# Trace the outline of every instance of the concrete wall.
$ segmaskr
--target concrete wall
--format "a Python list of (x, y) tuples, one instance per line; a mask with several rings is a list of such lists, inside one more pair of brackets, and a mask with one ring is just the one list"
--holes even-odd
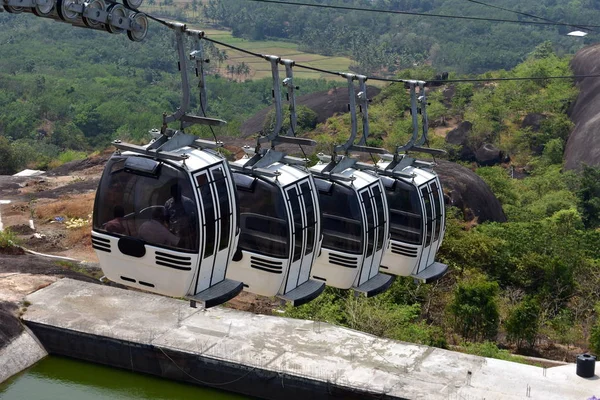
[(26, 321), (27, 325), (44, 345), (50, 354), (66, 356), (141, 373), (151, 374), (160, 377), (229, 391), (264, 399), (310, 400), (333, 399), (400, 399), (402, 398), (384, 396), (380, 393), (371, 393), (316, 380), (283, 374), (176, 350), (88, 334), (72, 330), (58, 328), (47, 325)]
[(6, 346), (0, 349), (0, 383), (4, 382), (5, 380), (29, 367), (49, 354), (46, 351), (30, 333), (26, 330), (19, 336), (12, 341)]

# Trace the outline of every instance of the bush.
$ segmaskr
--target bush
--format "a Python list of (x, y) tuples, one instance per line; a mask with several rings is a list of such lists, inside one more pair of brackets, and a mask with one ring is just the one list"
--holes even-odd
[(453, 315), (455, 330), (461, 334), (461, 336), (469, 340), (479, 341), (487, 339), (493, 340), (497, 336), (499, 320), (498, 299), (499, 287), (497, 283), (486, 281), (481, 277), (472, 281), (467, 281), (459, 283), (454, 292), (454, 297), (449, 306), (449, 311)]
[(516, 344), (518, 348), (522, 348), (523, 343), (527, 343), (530, 347), (534, 346), (537, 337), (540, 321), (540, 308), (538, 302), (531, 298), (526, 298), (509, 312), (505, 327), (509, 341)]

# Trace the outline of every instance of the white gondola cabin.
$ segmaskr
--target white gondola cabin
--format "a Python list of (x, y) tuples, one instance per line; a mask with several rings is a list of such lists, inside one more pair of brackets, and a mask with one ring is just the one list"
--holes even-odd
[(323, 241), (320, 254), (313, 268), (313, 277), (324, 282), (329, 286), (345, 289), (351, 288), (370, 297), (387, 290), (395, 278), (379, 272), (381, 260), (388, 244), (389, 228), (389, 213), (383, 185), (379, 177), (371, 171), (375, 167), (363, 164), (348, 156), (348, 152), (353, 151), (383, 153), (382, 149), (353, 145), (357, 133), (356, 119), (355, 94), (353, 80), (359, 80), (361, 91), (358, 96), (363, 100), (362, 108), (363, 120), (363, 145), (368, 133), (367, 106), (365, 76), (344, 74), (348, 81), (352, 127), (351, 135), (345, 145), (337, 146), (336, 151), (344, 151), (346, 155), (342, 156), (335, 155), (331, 156), (319, 155), (320, 162), (309, 169), (316, 179), (323, 222)]
[[(205, 141), (185, 133), (184, 129), (192, 124), (223, 125), (224, 121), (187, 114), (190, 98), (183, 34), (193, 36), (198, 48), (191, 56), (202, 52), (199, 40), (204, 33), (186, 29), (184, 24), (170, 23), (175, 32), (183, 90), (182, 105), (175, 113), (163, 116), (163, 129), (151, 131), (155, 139), (148, 146), (138, 146), (114, 141), (118, 150), (107, 163), (96, 194), (93, 219), (92, 244), (98, 256), (102, 270), (109, 279), (122, 284), (170, 296), (189, 298), (193, 307), (198, 301), (208, 308), (225, 302), (240, 293), (243, 287), (242, 282), (226, 278), (227, 268), (237, 247), (239, 227), (236, 196), (232, 173), (225, 158), (216, 151), (223, 143)], [(180, 131), (168, 128), (166, 124), (177, 121), (181, 123)], [(204, 62), (201, 54), (196, 59), (197, 67)]]
[(214, 151), (188, 146), (178, 149), (177, 153), (165, 151), (159, 152), (117, 143), (123, 149), (134, 150), (114, 154), (108, 162), (100, 182), (96, 197), (93, 221), (92, 244), (97, 254), (104, 274), (112, 281), (174, 297), (183, 297), (202, 302), (208, 307), (227, 301), (239, 293), (242, 287), (242, 283), (226, 279), (225, 274), (237, 243), (237, 208), (232, 175), (226, 160)]
[(447, 265), (434, 261), (437, 251), (442, 242), (445, 231), (445, 211), (442, 188), (438, 177), (424, 162), (419, 166), (414, 164), (416, 159), (404, 166), (396, 164), (392, 161), (381, 160), (378, 164), (381, 170), (389, 172), (389, 177), (382, 177), (388, 202), (390, 215), (390, 230), (391, 236), (390, 245), (383, 258), (381, 267), (384, 272), (401, 276), (411, 276), (426, 283), (434, 281), (444, 275), (447, 270)]
[[(409, 276), (426, 283), (435, 281), (446, 273), (448, 266), (435, 261), (435, 257), (442, 242), (445, 231), (445, 211), (441, 181), (433, 169), (434, 163), (417, 160), (405, 154), (400, 154), (401, 151), (409, 151), (440, 155), (446, 153), (442, 150), (421, 147), (427, 142), (428, 122), (426, 109), (427, 103), (424, 81), (407, 81), (411, 97), (411, 111), (413, 123), (413, 134), (411, 139), (406, 145), (398, 147), (394, 155), (385, 154), (377, 165), (377, 171), (382, 176), (389, 207), (391, 240), (382, 261), (381, 270), (392, 275)], [(418, 120), (419, 112), (422, 116), (422, 137), (418, 138), (419, 125)], [(418, 98), (416, 91), (417, 86), (420, 92)]]
[(237, 250), (228, 270), (227, 277), (244, 283), (244, 290), (264, 296), (277, 296), (297, 306), (316, 298), (324, 289), (325, 284), (310, 278), (313, 263), (319, 250), (320, 212), (314, 180), (304, 167), (305, 161), (275, 150), (275, 144), (288, 143), (315, 145), (313, 141), (292, 137), (282, 137), (278, 135), (282, 125), (280, 85), (278, 71), (279, 64), (285, 64), (290, 79), (292, 62), (273, 56), (266, 56), (272, 67), (275, 105), (277, 120), (272, 134), (259, 139), (259, 143), (270, 142), (272, 147), (266, 150), (245, 148), (246, 156), (231, 164), (236, 185), (240, 216), (240, 238)]

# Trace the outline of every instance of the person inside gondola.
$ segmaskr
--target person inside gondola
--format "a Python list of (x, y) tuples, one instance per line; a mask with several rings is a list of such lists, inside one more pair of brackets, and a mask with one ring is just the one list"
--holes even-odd
[(123, 219), (125, 215), (124, 209), (121, 205), (116, 205), (113, 210), (114, 218), (103, 225), (104, 229), (108, 232), (112, 233), (125, 234), (126, 232)]
[(164, 209), (160, 206), (153, 208), (152, 212), (151, 219), (142, 224), (139, 229), (139, 237), (150, 244), (172, 246), (177, 246), (180, 240), (180, 238), (169, 231), (165, 219)]
[(171, 197), (166, 201), (165, 206), (167, 216), (169, 231), (181, 239), (180, 245), (184, 247), (189, 247), (189, 242), (193, 239), (191, 238), (192, 232), (191, 221), (194, 221), (194, 216), (196, 213), (196, 207), (194, 202), (189, 198), (182, 195), (181, 186), (176, 183), (171, 185)]

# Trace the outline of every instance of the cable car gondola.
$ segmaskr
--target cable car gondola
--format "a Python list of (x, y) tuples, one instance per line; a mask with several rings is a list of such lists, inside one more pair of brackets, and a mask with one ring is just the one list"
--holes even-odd
[[(386, 150), (364, 146), (368, 132), (368, 123), (366, 89), (366, 77), (352, 74), (342, 74), (348, 80), (352, 125), (350, 139), (343, 145), (337, 146), (332, 156), (319, 155), (320, 162), (309, 169), (314, 174), (318, 190), (323, 222), (323, 241), (320, 254), (315, 263), (313, 270), (313, 277), (324, 282), (329, 286), (345, 289), (351, 288), (370, 297), (387, 290), (394, 280), (394, 276), (379, 273), (380, 263), (388, 243), (389, 227), (389, 216), (385, 190), (380, 178), (373, 171), (376, 167), (361, 163), (347, 154), (351, 151), (358, 151), (381, 154)], [(359, 97), (362, 101), (363, 129), (363, 137), (359, 146), (353, 145), (357, 132), (354, 80), (359, 80), (360, 87)], [(344, 156), (336, 155), (338, 151), (344, 151)]]
[[(275, 149), (275, 144), (288, 143), (315, 145), (313, 141), (292, 137), (278, 136), (282, 126), (281, 96), (278, 67), (280, 63), (286, 65), (288, 93), (293, 89), (291, 73), (292, 60), (282, 60), (275, 56), (264, 56), (271, 63), (274, 86), (273, 92), (276, 112), (276, 125), (271, 135), (259, 138), (256, 150), (245, 146), (246, 156), (232, 164), (239, 205), (240, 237), (237, 250), (228, 270), (227, 277), (244, 282), (244, 290), (264, 296), (277, 296), (297, 306), (316, 298), (324, 289), (324, 283), (310, 279), (312, 265), (319, 249), (320, 213), (314, 180), (304, 167), (306, 160), (291, 157)], [(271, 149), (260, 149), (260, 143), (271, 142)], [(291, 113), (294, 117), (293, 92), (290, 101)]]
[[(420, 147), (426, 142), (428, 127), (424, 81), (407, 81), (411, 91), (411, 110), (413, 122), (413, 136), (407, 145), (398, 147), (394, 155), (385, 154), (377, 165), (385, 187), (390, 213), (390, 230), (391, 236), (390, 245), (383, 258), (381, 269), (386, 273), (402, 276), (409, 276), (426, 283), (432, 282), (446, 274), (448, 266), (435, 261), (437, 251), (442, 242), (445, 231), (445, 210), (443, 202), (442, 186), (438, 176), (433, 170), (433, 163), (420, 161), (399, 152), (406, 151), (413, 151), (439, 155), (445, 153), (441, 150)], [(418, 111), (417, 102), (420, 103), (423, 126), (423, 136), (418, 140)], [(417, 101), (416, 86), (420, 88), (420, 96)]]
[[(193, 124), (222, 125), (224, 121), (186, 114), (190, 99), (183, 34), (193, 35), (197, 43), (203, 32), (186, 30), (185, 25), (173, 23), (171, 27), (175, 30), (181, 72), (183, 92), (182, 106), (173, 114), (163, 117), (162, 131), (154, 131), (155, 139), (148, 146), (138, 146), (115, 141), (118, 150), (107, 163), (96, 194), (93, 218), (92, 243), (105, 276), (118, 283), (170, 296), (189, 298), (192, 303), (201, 302), (207, 308), (227, 301), (241, 292), (242, 282), (226, 278), (227, 267), (237, 245), (238, 237), (237, 203), (232, 173), (225, 158), (215, 151), (223, 143), (205, 141), (185, 133), (183, 129)], [(180, 131), (167, 128), (167, 122), (181, 121)]]

